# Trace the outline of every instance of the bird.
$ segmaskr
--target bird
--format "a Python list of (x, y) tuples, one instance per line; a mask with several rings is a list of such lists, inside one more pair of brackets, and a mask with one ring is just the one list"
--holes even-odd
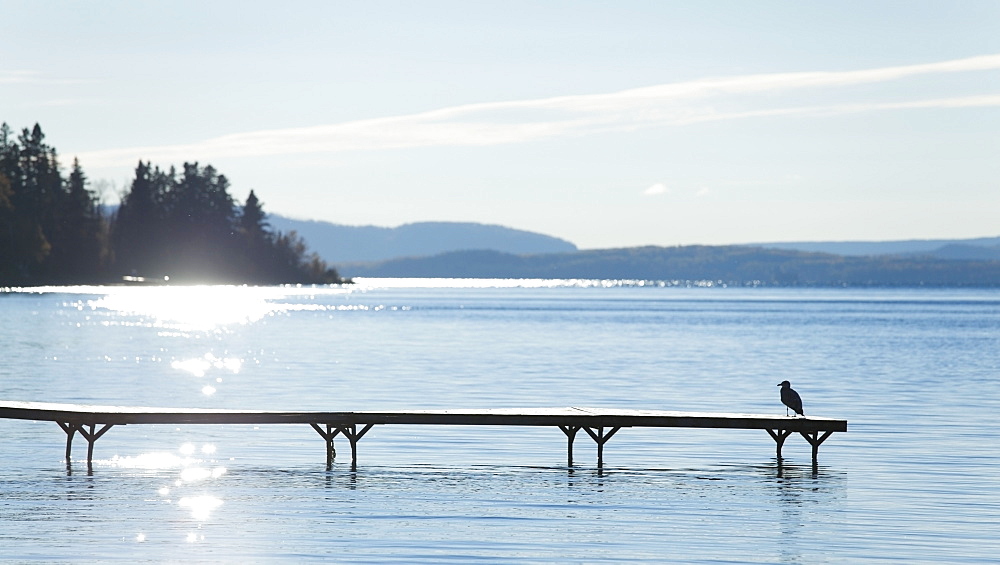
[(789, 381), (786, 380), (777, 385), (781, 387), (780, 396), (782, 402), (786, 407), (786, 417), (788, 414), (788, 408), (790, 408), (796, 413), (804, 416), (802, 401), (800, 396), (796, 391), (791, 388)]

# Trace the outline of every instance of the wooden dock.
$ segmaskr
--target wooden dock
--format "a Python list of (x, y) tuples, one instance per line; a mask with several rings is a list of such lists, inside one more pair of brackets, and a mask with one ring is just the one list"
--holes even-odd
[(336, 412), (191, 409), (121, 406), (106, 406), (10, 401), (0, 401), (0, 418), (56, 422), (66, 434), (66, 464), (70, 465), (72, 441), (77, 432), (88, 441), (87, 464), (92, 466), (94, 443), (114, 426), (145, 424), (309, 424), (326, 441), (327, 467), (331, 468), (335, 455), (334, 438), (341, 434), (351, 443), (352, 467), (357, 468), (357, 442), (376, 425), (521, 426), (541, 426), (558, 427), (567, 437), (568, 464), (573, 465), (573, 445), (577, 432), (583, 430), (596, 442), (598, 466), (603, 466), (603, 447), (620, 429), (634, 427), (764, 429), (776, 441), (778, 459), (785, 439), (797, 432), (812, 445), (813, 464), (817, 461), (819, 446), (834, 432), (847, 432), (847, 420), (811, 417), (801, 418), (776, 415), (708, 413), (573, 407), (553, 408)]

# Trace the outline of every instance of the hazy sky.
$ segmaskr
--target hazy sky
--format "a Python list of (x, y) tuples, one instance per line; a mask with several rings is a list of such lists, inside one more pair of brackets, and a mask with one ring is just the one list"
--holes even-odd
[(346, 224), (391, 226), (418, 221), (471, 221), (504, 225), (563, 237), (584, 248), (806, 240), (957, 238), (1000, 235), (1000, 1), (780, 2), (757, 1), (457, 2), (53, 1), (0, 1), (0, 118), (16, 130), (39, 123), (67, 166), (78, 155), (85, 172), (110, 202), (124, 189), (139, 158), (166, 167), (189, 161), (211, 164), (231, 179), (234, 196), (242, 201), (253, 188), (269, 212)]

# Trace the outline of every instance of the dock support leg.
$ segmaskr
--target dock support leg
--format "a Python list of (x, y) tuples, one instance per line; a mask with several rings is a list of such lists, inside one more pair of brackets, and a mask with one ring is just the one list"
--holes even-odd
[(605, 435), (603, 427), (593, 428), (585, 427), (583, 428), (592, 438), (597, 443), (598, 467), (603, 467), (603, 451), (604, 445), (615, 433), (621, 429), (620, 427), (614, 427)]
[(781, 451), (784, 441), (794, 432), (783, 430), (775, 430), (767, 429), (768, 434), (776, 441), (776, 456), (779, 460), (783, 457)]
[(339, 427), (335, 429), (331, 424), (325, 424), (325, 430), (317, 423), (310, 422), (310, 425), (324, 438), (326, 445), (326, 466), (327, 470), (331, 470), (336, 453), (334, 442), (334, 438), (341, 431)]
[(567, 466), (573, 466), (573, 445), (577, 432), (582, 428), (579, 426), (564, 426), (560, 425), (559, 427), (567, 437), (568, 442), (567, 445), (567, 454), (568, 458)]
[(85, 429), (83, 425), (79, 425), (78, 429), (81, 434), (88, 442), (88, 450), (87, 461), (88, 469), (92, 469), (92, 464), (94, 443), (109, 430), (113, 427), (113, 424), (105, 424), (100, 430), (95, 432), (96, 424), (89, 424), (89, 431)]
[(309, 423), (327, 442), (327, 470), (331, 470), (333, 460), (336, 454), (333, 444), (333, 440), (336, 435), (341, 434), (349, 441), (352, 453), (352, 470), (356, 470), (357, 460), (357, 443), (375, 424), (366, 424), (359, 433), (356, 424), (341, 426), (335, 426), (331, 424), (325, 424), (325, 429), (318, 423)]
[(65, 432), (67, 436), (65, 456), (67, 467), (69, 467), (71, 463), (71, 453), (72, 441), (77, 429), (75, 424), (69, 423), (57, 422), (61, 429)]
[(369, 423), (364, 426), (362, 430), (358, 433), (357, 425), (353, 424), (349, 426), (340, 427), (339, 429), (350, 442), (352, 453), (352, 470), (356, 470), (357, 464), (357, 442), (375, 425)]
[(92, 469), (93, 452), (95, 442), (114, 426), (114, 424), (105, 424), (100, 430), (96, 430), (96, 424), (81, 424), (57, 422), (67, 435), (66, 454), (66, 462), (68, 467), (71, 462), (71, 453), (72, 441), (75, 433), (78, 432), (87, 440), (88, 444), (87, 460), (88, 470)]
[(812, 460), (814, 465), (818, 462), (818, 447), (834, 432), (830, 431), (825, 431), (821, 436), (819, 432), (800, 432), (801, 435), (809, 442), (812, 447)]

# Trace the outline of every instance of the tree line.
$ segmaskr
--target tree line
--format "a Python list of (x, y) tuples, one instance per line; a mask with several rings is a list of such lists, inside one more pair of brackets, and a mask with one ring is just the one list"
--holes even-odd
[(140, 161), (117, 209), (107, 213), (76, 158), (64, 178), (56, 149), (47, 143), (39, 124), (14, 136), (6, 122), (0, 126), (0, 286), (121, 282), (126, 275), (178, 282), (260, 284), (343, 282), (336, 270), (308, 250), (305, 242), (294, 232), (282, 233), (270, 229), (264, 207), (252, 189), (242, 206), (231, 196), (229, 180), (212, 166), (185, 162), (181, 170), (165, 169)]
[(694, 246), (645, 247), (589, 250), (561, 253), (519, 255), (487, 250), (454, 251), (433, 256), (400, 258), (371, 263), (344, 264), (351, 276), (380, 277), (594, 279), (625, 279), (677, 285), (700, 284), (706, 282), (738, 286), (827, 287), (1000, 287), (1000, 260), (957, 260), (928, 257), (886, 256), (843, 256), (831, 254), (744, 246)]

